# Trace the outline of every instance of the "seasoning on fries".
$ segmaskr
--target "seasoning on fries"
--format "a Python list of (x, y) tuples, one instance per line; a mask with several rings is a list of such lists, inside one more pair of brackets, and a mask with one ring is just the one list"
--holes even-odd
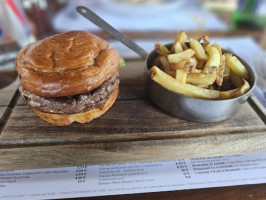
[[(248, 72), (243, 64), (235, 56), (230, 53), (223, 53), (220, 45), (216, 43), (211, 44), (207, 35), (203, 35), (203, 37), (197, 40), (197, 39), (190, 38), (188, 44), (186, 41), (188, 37), (184, 31), (180, 31), (177, 35), (172, 47), (168, 49), (163, 45), (159, 43), (155, 43), (155, 48), (159, 56), (155, 60), (153, 64), (154, 65), (149, 71), (151, 79), (170, 90), (187, 96), (205, 99), (231, 99), (242, 95), (250, 90), (250, 86), (247, 80), (248, 78)], [(204, 43), (200, 43), (201, 39)]]

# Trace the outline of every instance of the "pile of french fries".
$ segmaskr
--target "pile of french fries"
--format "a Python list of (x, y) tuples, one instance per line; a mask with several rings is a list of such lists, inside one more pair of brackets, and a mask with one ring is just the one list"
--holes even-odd
[(153, 62), (153, 66), (149, 71), (150, 77), (155, 81), (164, 87), (172, 91), (191, 97), (205, 99), (231, 99), (242, 95), (251, 89), (247, 80), (249, 75), (248, 72), (244, 66), (235, 56), (230, 53), (223, 53), (220, 45), (216, 43), (211, 44), (207, 35), (205, 35), (198, 40), (191, 38), (186, 42), (188, 39), (186, 34), (184, 31), (180, 31), (177, 35), (171, 49), (167, 49), (165, 46), (159, 43), (155, 43), (155, 49), (159, 55)]

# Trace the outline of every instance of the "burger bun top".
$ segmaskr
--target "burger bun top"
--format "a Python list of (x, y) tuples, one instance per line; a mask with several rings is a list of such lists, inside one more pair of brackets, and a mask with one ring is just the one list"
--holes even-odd
[(118, 71), (119, 65), (119, 53), (114, 49), (110, 48), (109, 44), (104, 40), (90, 33), (82, 31), (72, 31), (68, 32), (57, 34), (30, 44), (25, 47), (19, 52), (15, 62), (15, 66), (19, 74), (23, 88), (36, 95), (49, 98), (50, 97), (72, 96), (90, 91), (100, 86), (104, 82), (110, 78)]

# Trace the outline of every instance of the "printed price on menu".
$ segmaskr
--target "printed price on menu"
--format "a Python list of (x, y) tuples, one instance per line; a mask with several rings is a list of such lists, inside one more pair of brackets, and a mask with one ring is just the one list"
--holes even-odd
[(191, 176), (187, 165), (185, 159), (181, 159), (176, 161), (176, 165), (177, 169), (181, 171), (181, 172), (184, 176), (187, 180), (188, 179), (192, 177)]
[(75, 179), (76, 179), (78, 183), (85, 183), (86, 180), (87, 168), (86, 166), (78, 166), (75, 173)]

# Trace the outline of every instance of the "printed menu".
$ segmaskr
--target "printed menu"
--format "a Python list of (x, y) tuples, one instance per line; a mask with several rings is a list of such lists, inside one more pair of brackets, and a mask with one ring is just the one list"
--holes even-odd
[(22, 200), (51, 199), (102, 196), (108, 195), (142, 193), (179, 190), (188, 189), (205, 188), (226, 186), (265, 183), (266, 181), (266, 153), (258, 153), (254, 154), (237, 155), (174, 160), (149, 162), (101, 165), (40, 169), (26, 170), (0, 171), (0, 199), (11, 199)]

